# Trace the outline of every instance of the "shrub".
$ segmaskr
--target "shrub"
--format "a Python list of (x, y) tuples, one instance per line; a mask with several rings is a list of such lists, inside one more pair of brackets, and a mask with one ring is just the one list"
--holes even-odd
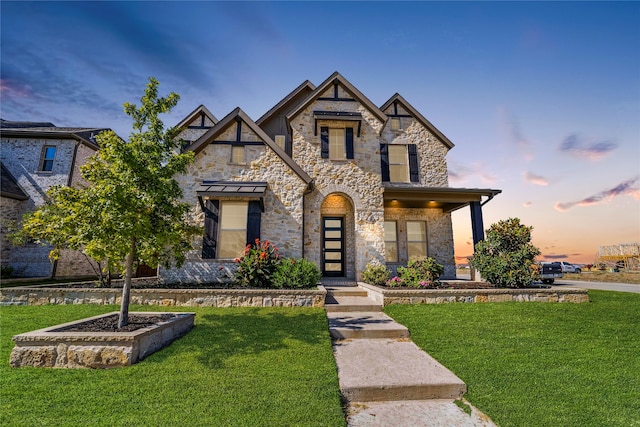
[(234, 259), (239, 266), (234, 274), (234, 281), (237, 285), (246, 287), (265, 288), (270, 287), (273, 274), (280, 262), (280, 258), (278, 253), (278, 249), (268, 241), (262, 242), (257, 238), (254, 244), (248, 244), (244, 251), (244, 256)]
[(369, 284), (379, 286), (384, 286), (389, 279), (390, 275), (390, 271), (384, 266), (379, 264), (368, 264), (362, 274), (363, 281)]
[(289, 258), (281, 260), (272, 276), (271, 286), (275, 288), (312, 288), (316, 286), (322, 275), (316, 264), (305, 259), (300, 259)]
[(8, 265), (4, 265), (0, 266), (0, 278), (5, 279), (11, 278), (14, 272), (14, 268)]
[(520, 288), (532, 284), (535, 271), (532, 267), (536, 256), (540, 254), (540, 250), (530, 243), (532, 227), (528, 227), (520, 223), (519, 218), (509, 218), (492, 225), (487, 231), (487, 238), (476, 245), (474, 255), (470, 262), (473, 267), (480, 272), (481, 276), (490, 283), (500, 287)]
[(432, 257), (428, 257), (424, 258), (420, 258), (410, 261), (406, 267), (398, 267), (398, 277), (402, 280), (403, 286), (421, 288), (435, 288), (439, 286), (438, 279), (444, 271), (444, 266), (438, 263)]

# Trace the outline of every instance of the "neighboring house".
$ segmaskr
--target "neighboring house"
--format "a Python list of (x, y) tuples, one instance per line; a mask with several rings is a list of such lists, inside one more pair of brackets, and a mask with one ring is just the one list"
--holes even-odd
[(48, 257), (51, 247), (30, 243), (20, 246), (12, 246), (7, 237), (7, 224), (19, 221), (23, 214), (46, 202), (46, 190), (56, 185), (65, 185), (72, 186), (82, 182), (79, 169), (98, 148), (95, 138), (105, 128), (69, 128), (57, 127), (51, 123), (21, 122), (1, 120), (0, 125), (2, 177), (1, 206), (1, 265), (12, 267), (14, 276), (31, 277), (68, 277), (93, 275), (94, 271), (86, 258), (78, 251), (63, 251), (58, 262), (52, 262)]
[(469, 205), (475, 243), (484, 237), (481, 206), (501, 191), (493, 189), (449, 188), (446, 155), (453, 143), (397, 93), (379, 108), (342, 76), (336, 72), (317, 87), (307, 80), (255, 122), (238, 107), (219, 121), (202, 105), (179, 124), (185, 129), (180, 136), (189, 141), (185, 149), (195, 152), (196, 157), (187, 174), (178, 177), (186, 201), (191, 204), (193, 218), (204, 227), (204, 235), (195, 241), (195, 247), (181, 268), (159, 270), (160, 279), (167, 283), (223, 281), (235, 268), (234, 258), (241, 256), (244, 246), (257, 238), (276, 244), (282, 256), (306, 258), (316, 263), (325, 275), (358, 280), (369, 262), (383, 263), (393, 270), (415, 257), (430, 256), (445, 266), (444, 278), (456, 277), (451, 212)]

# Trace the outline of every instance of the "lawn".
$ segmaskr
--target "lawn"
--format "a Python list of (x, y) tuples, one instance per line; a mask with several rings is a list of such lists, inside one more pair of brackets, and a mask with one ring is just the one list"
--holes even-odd
[[(12, 344), (11, 335), (115, 310), (116, 306), (67, 305), (63, 306), (10, 306), (1, 308), (0, 363), (0, 425), (111, 426), (137, 425), (142, 426), (285, 426), (345, 426), (337, 375), (324, 310), (309, 308), (243, 308), (221, 309), (211, 308), (181, 309), (196, 312), (196, 326), (190, 333), (163, 350), (130, 367), (106, 370), (83, 370), (28, 368), (11, 369), (8, 362)], [(167, 308), (147, 306), (131, 306), (132, 311), (159, 311)]]
[(413, 341), (463, 379), (468, 386), (467, 399), (501, 426), (640, 426), (640, 294), (588, 291), (592, 302), (580, 304), (525, 303), (447, 304), (439, 305), (394, 305), (385, 307), (385, 312), (410, 329)]

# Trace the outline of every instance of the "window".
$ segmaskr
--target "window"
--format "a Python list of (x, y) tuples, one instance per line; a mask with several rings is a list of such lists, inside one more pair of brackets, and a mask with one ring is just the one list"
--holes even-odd
[(381, 144), (380, 148), (381, 168), (383, 182), (403, 182), (401, 183), (411, 182), (420, 183), (420, 172), (417, 148), (416, 144), (403, 145), (395, 144)]
[(243, 146), (232, 146), (231, 151), (231, 163), (236, 164), (244, 164), (245, 162), (245, 147)]
[(400, 130), (401, 128), (401, 122), (400, 118), (391, 118), (391, 129), (394, 130)]
[(408, 255), (409, 261), (422, 257), (427, 257), (426, 225), (424, 221), (407, 221), (406, 225), (407, 229), (407, 237)]
[(407, 153), (407, 146), (403, 145), (389, 145), (389, 166), (390, 182), (409, 182), (408, 158)]
[(217, 258), (233, 258), (241, 256), (246, 245), (247, 239), (247, 222), (248, 202), (238, 202), (224, 201), (220, 203), (220, 227), (218, 243), (218, 254)]
[(339, 160), (354, 159), (354, 129), (350, 127), (344, 128), (335, 128), (321, 127), (321, 154), (322, 158), (327, 158), (333, 160)]
[(396, 221), (384, 221), (385, 245), (385, 262), (398, 262), (397, 230)]
[(40, 171), (51, 172), (53, 168), (53, 163), (55, 158), (56, 150), (56, 146), (44, 146), (42, 154), (42, 157)]
[(342, 160), (346, 159), (345, 138), (345, 129), (333, 129), (329, 129), (329, 158), (333, 160)]
[(285, 135), (275, 135), (275, 141), (276, 145), (277, 145), (284, 150), (285, 150)]

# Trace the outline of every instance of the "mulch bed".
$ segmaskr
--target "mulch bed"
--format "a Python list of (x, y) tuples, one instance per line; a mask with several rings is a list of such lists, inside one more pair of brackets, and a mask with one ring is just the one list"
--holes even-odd
[(176, 316), (172, 314), (147, 315), (129, 314), (128, 319), (128, 324), (122, 328), (117, 328), (118, 320), (118, 315), (107, 316), (58, 329), (54, 332), (131, 332), (163, 322)]

